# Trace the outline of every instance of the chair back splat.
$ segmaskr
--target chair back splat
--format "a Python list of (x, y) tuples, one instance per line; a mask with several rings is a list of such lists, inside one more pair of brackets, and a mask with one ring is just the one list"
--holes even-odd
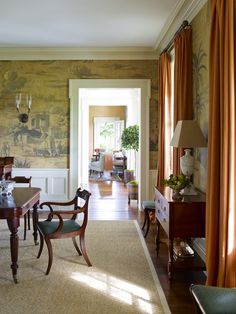
[[(44, 240), (47, 246), (48, 252), (48, 266), (46, 271), (46, 275), (48, 275), (50, 271), (52, 263), (53, 255), (52, 247), (51, 243), (51, 239), (72, 238), (73, 243), (75, 248), (79, 255), (83, 255), (84, 258), (88, 266), (92, 266), (87, 254), (85, 244), (85, 232), (87, 224), (88, 218), (88, 208), (89, 200), (91, 193), (86, 190), (82, 190), (79, 188), (76, 192), (75, 197), (71, 201), (65, 202), (45, 202), (40, 204), (40, 208), (47, 206), (50, 211), (46, 220), (38, 222), (38, 227), (40, 238), (40, 245), (38, 254), (37, 258), (40, 258), (43, 248)], [(73, 206), (74, 209), (70, 210), (70, 208), (66, 210), (54, 210), (52, 206), (67, 207)], [(82, 224), (77, 221), (77, 216), (79, 214), (83, 214)], [(77, 243), (75, 237), (79, 236), (80, 249)], [(83, 202), (82, 206), (79, 202)], [(68, 219), (68, 215), (72, 217)]]

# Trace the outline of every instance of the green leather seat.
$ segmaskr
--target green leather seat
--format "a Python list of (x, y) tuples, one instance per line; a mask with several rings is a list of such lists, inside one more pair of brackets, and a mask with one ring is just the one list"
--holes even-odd
[(201, 285), (196, 285), (192, 284), (190, 287), (190, 291), (193, 298), (196, 311), (196, 313), (201, 314), (236, 314), (236, 288), (226, 288), (216, 287)]
[(144, 237), (146, 237), (149, 231), (150, 223), (150, 213), (155, 213), (155, 202), (153, 201), (145, 200), (141, 202), (141, 205), (144, 212), (144, 219), (143, 226), (141, 228), (143, 231), (147, 223), (146, 231), (144, 233)]

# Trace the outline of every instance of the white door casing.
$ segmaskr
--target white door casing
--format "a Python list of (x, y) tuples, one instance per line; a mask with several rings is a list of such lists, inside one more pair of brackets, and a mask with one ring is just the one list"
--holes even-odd
[(83, 149), (85, 145), (88, 145), (88, 134), (84, 133), (82, 128), (84, 115), (87, 119), (88, 112), (83, 112), (82, 108), (83, 106), (79, 105), (80, 99), (79, 90), (88, 88), (107, 88), (105, 89), (114, 88), (130, 88), (128, 89), (137, 88), (141, 90), (141, 101), (138, 106), (138, 113), (140, 124), (139, 153), (138, 151), (139, 169), (139, 206), (142, 199), (143, 200), (149, 198), (149, 124), (149, 111), (150, 89), (150, 80), (146, 79), (113, 79), (109, 80), (105, 79), (70, 79), (69, 84), (70, 110), (70, 155), (69, 178), (69, 193), (70, 197), (74, 196), (75, 191), (79, 186), (83, 186), (82, 175), (84, 167), (83, 162), (83, 155), (85, 152)]

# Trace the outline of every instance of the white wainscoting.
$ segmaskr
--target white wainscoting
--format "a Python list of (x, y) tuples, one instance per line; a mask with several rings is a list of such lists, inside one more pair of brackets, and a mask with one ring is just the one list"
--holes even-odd
[(21, 176), (32, 177), (32, 187), (37, 187), (41, 188), (40, 200), (41, 202), (50, 200), (53, 201), (65, 201), (69, 199), (69, 169), (49, 169), (43, 168), (45, 169), (39, 168), (13, 168), (12, 176)]

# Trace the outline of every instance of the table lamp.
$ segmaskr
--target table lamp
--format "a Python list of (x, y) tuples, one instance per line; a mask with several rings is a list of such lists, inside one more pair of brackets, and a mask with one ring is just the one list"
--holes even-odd
[[(181, 147), (185, 148), (185, 153), (180, 159), (180, 167), (183, 174), (190, 177), (193, 173), (194, 169), (194, 159), (191, 153), (191, 148), (200, 147), (206, 147), (207, 143), (201, 130), (196, 120), (181, 120), (177, 122), (177, 124), (173, 136), (171, 140), (170, 145), (174, 147)], [(193, 186), (191, 186), (190, 189), (185, 189), (183, 193), (189, 195), (194, 194), (198, 194), (194, 190)]]

